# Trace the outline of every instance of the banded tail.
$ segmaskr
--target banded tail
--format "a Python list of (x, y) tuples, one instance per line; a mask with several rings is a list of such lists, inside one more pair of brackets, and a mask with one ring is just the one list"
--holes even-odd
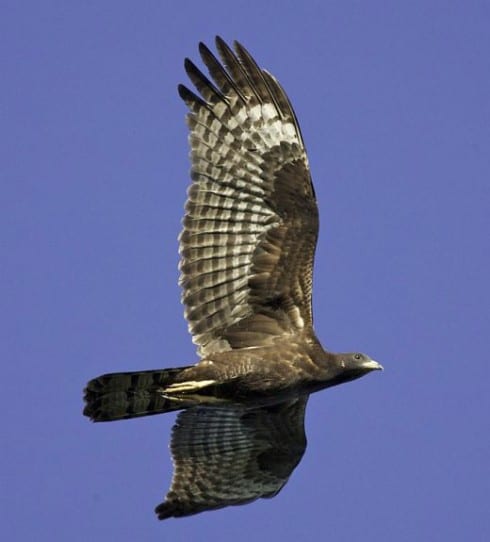
[(86, 404), (83, 414), (96, 422), (103, 421), (111, 421), (157, 414), (181, 409), (190, 406), (189, 402), (179, 398), (171, 399), (164, 395), (166, 388), (175, 382), (176, 378), (186, 367), (173, 369), (105, 374), (90, 381), (84, 391), (84, 399)]

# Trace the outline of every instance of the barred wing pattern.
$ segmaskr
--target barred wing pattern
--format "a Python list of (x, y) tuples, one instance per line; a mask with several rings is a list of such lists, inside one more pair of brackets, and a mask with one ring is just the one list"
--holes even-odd
[(235, 42), (236, 54), (218, 37), (215, 42), (224, 65), (218, 61), (204, 44), (200, 44), (201, 56), (214, 82), (210, 81), (190, 60), (186, 59), (186, 71), (202, 98), (180, 84), (179, 93), (189, 107), (192, 185), (189, 190), (183, 229), (180, 239), (182, 297), (191, 333), (202, 357), (218, 351), (270, 344), (278, 335), (310, 330), (312, 325), (311, 296), (313, 260), (318, 231), (318, 212), (301, 133), (290, 102), (278, 82), (268, 72), (261, 70), (243, 46)]
[(171, 487), (164, 502), (157, 507), (156, 511), (160, 519), (190, 515), (231, 505), (245, 504), (261, 497), (273, 497), (280, 491), (301, 459), (306, 447), (306, 439), (304, 431), (304, 416), (307, 396), (268, 407), (250, 407), (231, 405), (221, 408), (206, 408), (196, 407), (180, 412), (173, 430), (171, 447), (174, 464), (174, 472)]

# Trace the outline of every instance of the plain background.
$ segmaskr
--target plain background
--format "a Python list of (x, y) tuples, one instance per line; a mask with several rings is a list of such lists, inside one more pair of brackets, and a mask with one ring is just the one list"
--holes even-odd
[[(83, 1), (1, 2), (1, 122), (1, 361), (2, 365), (1, 528), (3, 540), (99, 540), (368, 541), (489, 541), (489, 417), (490, 5), (484, 1), (439, 1), (182, 2)], [(104, 372), (178, 366), (197, 360), (179, 303), (177, 241), (188, 179), (185, 108), (176, 94), (176, 84), (186, 81), (182, 60), (188, 55), (198, 62), (197, 45), (201, 39), (213, 46), (214, 34), (244, 42), (260, 64), (279, 78), (294, 104), (307, 144), (321, 215), (321, 232), (316, 260), (314, 302), (316, 331), (330, 350), (363, 350), (385, 365), (385, 372), (311, 397), (307, 415), (308, 450), (287, 486), (277, 498), (179, 520), (157, 521), (152, 510), (163, 498), (172, 474), (167, 445), (174, 415), (95, 426), (82, 416), (82, 389), (88, 379)]]

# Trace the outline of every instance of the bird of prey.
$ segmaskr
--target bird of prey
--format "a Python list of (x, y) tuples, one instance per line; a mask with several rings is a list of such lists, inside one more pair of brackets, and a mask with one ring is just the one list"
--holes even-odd
[(233, 50), (218, 36), (215, 41), (221, 62), (202, 42), (198, 47), (209, 78), (190, 59), (185, 59), (185, 69), (197, 93), (179, 84), (179, 94), (189, 109), (187, 120), (190, 131), (191, 179), (180, 241), (180, 281), (188, 326), (201, 359), (194, 365), (177, 368), (107, 374), (89, 381), (85, 390), (85, 415), (97, 422), (124, 419), (180, 410), (172, 433), (171, 446), (174, 468), (171, 486), (163, 503), (155, 508), (160, 519), (183, 516), (276, 495), (284, 485), (305, 451), (304, 414), (309, 393), (350, 381), (382, 367), (363, 353), (332, 353), (323, 349), (314, 332), (311, 301), (313, 263), (318, 231), (318, 211), (305, 148), (296, 116), (285, 92), (273, 75), (259, 67), (245, 48), (235, 41)]

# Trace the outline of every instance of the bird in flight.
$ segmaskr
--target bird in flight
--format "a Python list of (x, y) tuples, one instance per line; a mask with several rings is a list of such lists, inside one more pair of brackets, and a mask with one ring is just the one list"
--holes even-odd
[(313, 262), (318, 233), (318, 210), (302, 134), (290, 101), (275, 77), (259, 67), (244, 46), (234, 41), (234, 51), (218, 36), (215, 43), (221, 61), (201, 42), (198, 48), (209, 78), (190, 59), (185, 59), (185, 70), (197, 93), (180, 84), (177, 91), (189, 109), (187, 121), (190, 130), (191, 180), (180, 239), (180, 282), (186, 319), (201, 360), (194, 365), (176, 368), (106, 374), (92, 380), (86, 385), (84, 414), (94, 421), (113, 421), (180, 410), (172, 432), (171, 447), (174, 469), (170, 490), (155, 510), (160, 519), (183, 516), (276, 495), (286, 483), (305, 451), (304, 415), (308, 397), (313, 392), (358, 378), (382, 366), (363, 353), (331, 353), (322, 347), (314, 332), (311, 301)]

